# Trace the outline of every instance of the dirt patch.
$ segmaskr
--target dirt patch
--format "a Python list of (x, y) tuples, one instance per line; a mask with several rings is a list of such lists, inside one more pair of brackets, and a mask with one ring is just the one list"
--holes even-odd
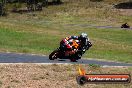
[(120, 13), (120, 14), (128, 16), (132, 16), (132, 9), (119, 9)]
[[(28, 64), (13, 64), (7, 65), (1, 64), (0, 67), (0, 84), (1, 88), (103, 88), (108, 87), (110, 88), (111, 85), (103, 84), (97, 85), (99, 84), (87, 84), (83, 86), (78, 85), (76, 82), (76, 77), (78, 74), (78, 65), (55, 65), (57, 64), (50, 65), (46, 65)], [(127, 67), (121, 68), (116, 68), (104, 67), (106, 68), (98, 67), (89, 67), (88, 65), (84, 65), (86, 66), (83, 66), (87, 72), (88, 74), (89, 72), (94, 74), (97, 73), (128, 73), (132, 74), (132, 68), (125, 68)], [(120, 88), (125, 88), (123, 87), (131, 88), (132, 86), (131, 84), (122, 84), (116, 85), (112, 84), (112, 87), (115, 88), (120, 86)]]

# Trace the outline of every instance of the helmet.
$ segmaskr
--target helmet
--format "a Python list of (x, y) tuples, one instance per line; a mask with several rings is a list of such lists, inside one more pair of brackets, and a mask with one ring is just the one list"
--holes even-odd
[(84, 39), (88, 37), (87, 33), (81, 33), (80, 38)]

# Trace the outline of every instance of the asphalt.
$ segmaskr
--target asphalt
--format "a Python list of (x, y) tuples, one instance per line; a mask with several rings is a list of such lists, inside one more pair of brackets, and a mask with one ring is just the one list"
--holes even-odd
[[(73, 26), (79, 27), (77, 26), (81, 27), (88, 28), (93, 28), (104, 29), (108, 29), (106, 28), (110, 29), (114, 29), (125, 30), (132, 30), (132, 28), (122, 28), (118, 26), (98, 26), (90, 24), (66, 24), (66, 26), (72, 27), (70, 26), (74, 27)], [(70, 29), (70, 28), (69, 27), (69, 29)]]
[(60, 63), (64, 64), (62, 63), (78, 64), (97, 64), (103, 66), (132, 66), (132, 62), (131, 64), (129, 63), (130, 64), (126, 63), (112, 62), (105, 61), (103, 61), (93, 60), (95, 59), (91, 60), (85, 59), (81, 59), (76, 62), (70, 62), (70, 60), (66, 59), (59, 59), (53, 60), (49, 60), (47, 56), (36, 55), (24, 54), (9, 53), (0, 53), (0, 63), (41, 63), (45, 64), (50, 63)]

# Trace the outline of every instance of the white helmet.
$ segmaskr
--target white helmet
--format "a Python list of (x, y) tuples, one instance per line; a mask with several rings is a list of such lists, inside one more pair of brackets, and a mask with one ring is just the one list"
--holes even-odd
[(83, 38), (87, 38), (88, 37), (87, 33), (81, 33), (80, 37)]

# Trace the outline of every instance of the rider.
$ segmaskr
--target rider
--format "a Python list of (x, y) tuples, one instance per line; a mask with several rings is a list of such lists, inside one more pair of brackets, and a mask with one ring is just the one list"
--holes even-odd
[[(81, 33), (81, 35), (79, 36), (72, 36), (64, 38), (60, 43), (60, 49), (64, 51), (75, 50), (77, 50), (77, 47), (73, 45), (76, 45), (72, 43), (74, 43), (74, 42), (78, 43), (81, 47), (78, 49), (84, 52), (89, 49), (89, 47), (93, 46), (92, 45), (91, 42), (90, 42), (87, 34), (85, 33)], [(83, 54), (82, 52), (81, 56)]]

